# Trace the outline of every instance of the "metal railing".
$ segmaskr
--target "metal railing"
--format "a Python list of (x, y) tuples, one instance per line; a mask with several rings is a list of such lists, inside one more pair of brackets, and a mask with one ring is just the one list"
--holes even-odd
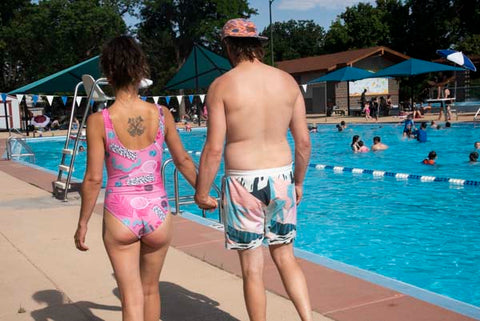
[[(30, 146), (26, 143), (25, 139), (22, 135), (22, 137), (9, 136), (6, 141), (6, 156), (8, 160), (19, 157), (28, 157), (32, 158), (32, 161), (35, 162), (35, 155), (33, 151)], [(23, 152), (24, 149), (27, 152)]]
[[(180, 209), (180, 205), (186, 205), (195, 204), (194, 199), (194, 195), (180, 195), (179, 188), (179, 180), (178, 169), (175, 167), (173, 171), (174, 197), (169, 199), (169, 201), (174, 201), (175, 205), (175, 215), (181, 213)], [(163, 162), (161, 169), (162, 180), (165, 186), (166, 182), (166, 168), (169, 164), (173, 164), (173, 159), (168, 159)], [(217, 195), (216, 199), (218, 203), (221, 198), (221, 191), (219, 187), (215, 184), (211, 185)], [(218, 206), (219, 213), (219, 217), (218, 221), (222, 223), (221, 206)], [(202, 210), (202, 217), (207, 218), (205, 210)], [(196, 167), (198, 171), (198, 164), (194, 163)]]

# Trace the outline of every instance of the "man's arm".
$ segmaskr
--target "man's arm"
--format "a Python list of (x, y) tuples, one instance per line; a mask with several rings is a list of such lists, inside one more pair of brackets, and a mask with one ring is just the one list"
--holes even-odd
[(304, 99), (299, 89), (295, 103), (292, 119), (290, 123), (290, 128), (295, 144), (295, 167), (294, 171), (295, 187), (297, 195), (297, 205), (300, 201), (303, 194), (303, 184), (311, 153), (311, 145), (309, 132), (307, 126)]
[(208, 209), (213, 207), (208, 197), (211, 186), (216, 176), (220, 164), (226, 132), (226, 122), (224, 104), (221, 96), (220, 81), (216, 80), (210, 87), (208, 92), (206, 101), (208, 113), (207, 130), (207, 139), (201, 155), (199, 171), (196, 186), (195, 201), (198, 206), (203, 209)]

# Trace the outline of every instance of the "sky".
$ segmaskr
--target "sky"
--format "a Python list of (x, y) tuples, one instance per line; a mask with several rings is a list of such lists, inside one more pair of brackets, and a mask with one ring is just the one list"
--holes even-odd
[[(295, 20), (312, 20), (327, 30), (338, 15), (345, 11), (346, 7), (351, 7), (361, 2), (374, 4), (376, 1), (368, 0), (361, 1), (347, 0), (275, 0), (272, 4), (272, 22)], [(249, 0), (250, 7), (258, 9), (258, 15), (251, 17), (251, 20), (256, 24), (259, 31), (263, 31), (263, 29), (269, 25), (269, 0)]]

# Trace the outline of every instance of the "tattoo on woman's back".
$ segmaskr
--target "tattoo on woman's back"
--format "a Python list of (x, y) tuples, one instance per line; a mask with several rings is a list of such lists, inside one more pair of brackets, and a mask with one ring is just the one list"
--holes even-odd
[(145, 128), (143, 125), (143, 118), (140, 116), (139, 116), (135, 118), (129, 118), (128, 121), (128, 128), (127, 130), (131, 137), (132, 136), (133, 137), (137, 135), (139, 136), (143, 134), (145, 130)]

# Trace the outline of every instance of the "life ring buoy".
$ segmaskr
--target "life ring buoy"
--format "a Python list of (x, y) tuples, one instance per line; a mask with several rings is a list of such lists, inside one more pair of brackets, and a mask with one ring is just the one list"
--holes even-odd
[[(77, 135), (76, 134), (72, 134), (68, 137), (70, 137), (70, 139), (76, 140), (77, 138)], [(86, 141), (86, 136), (82, 135), (79, 137), (78, 138), (78, 139), (82, 141)]]

